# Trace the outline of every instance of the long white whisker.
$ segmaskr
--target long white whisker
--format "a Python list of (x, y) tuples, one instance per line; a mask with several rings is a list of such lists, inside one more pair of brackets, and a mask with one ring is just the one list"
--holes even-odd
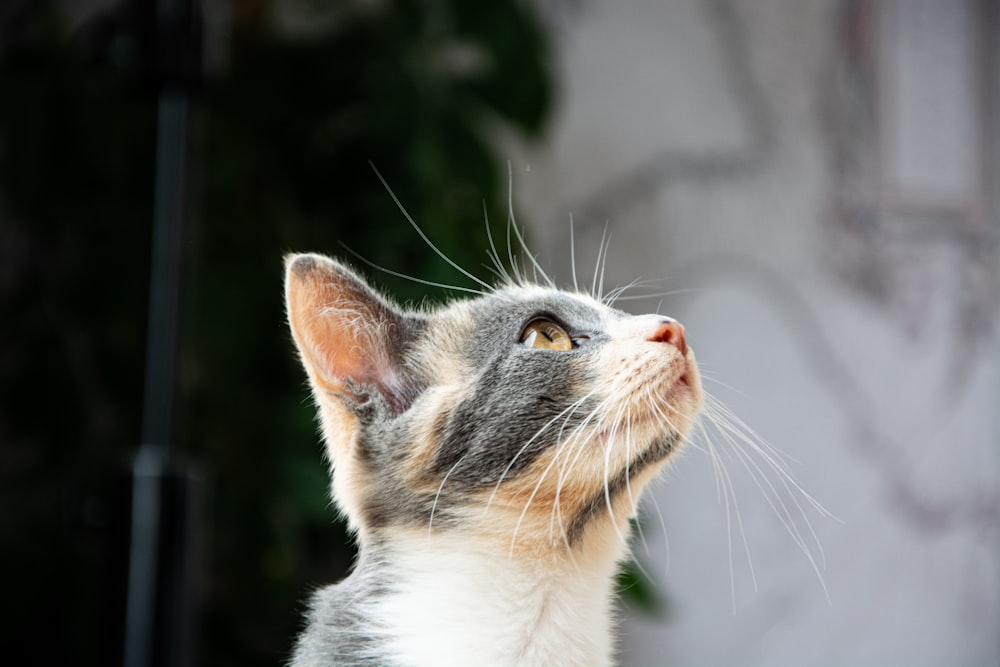
[(721, 488), (726, 515), (727, 535), (727, 546), (729, 557), (732, 609), (736, 614), (736, 603), (735, 570), (732, 537), (732, 515), (735, 514), (737, 527), (743, 545), (754, 590), (758, 590), (756, 573), (743, 521), (735, 488), (732, 479), (724, 461), (705, 432), (706, 441), (713, 463), (713, 468), (717, 477), (717, 488)]
[[(591, 427), (591, 423), (597, 415), (602, 415), (609, 400), (608, 398), (596, 406), (587, 416), (582, 423), (576, 426), (571, 434), (565, 440), (566, 446), (557, 450), (556, 457), (560, 456), (564, 450), (570, 449), (572, 443), (576, 443), (576, 453), (571, 459), (567, 458), (566, 462), (561, 465), (558, 478), (554, 504), (559, 513), (553, 517), (558, 520), (559, 528), (568, 547), (568, 540), (562, 520), (561, 507), (561, 494), (566, 480), (585, 450), (587, 441), (583, 437), (584, 430), (589, 428), (596, 433), (600, 433), (604, 422), (603, 418)], [(562, 433), (560, 433), (560, 441), (562, 441)], [(550, 521), (550, 531), (553, 526)]]
[(526, 282), (518, 267), (518, 265), (514, 255), (512, 237), (512, 219), (508, 215), (506, 227), (506, 240), (508, 261), (510, 265), (513, 276), (518, 284), (523, 284)]
[[(792, 474), (787, 460), (797, 462), (786, 454), (778, 450), (757, 435), (723, 406), (713, 399), (705, 411), (720, 430), (724, 430), (757, 453), (783, 480), (789, 484), (821, 515), (843, 523), (801, 487)], [(733, 424), (730, 420), (735, 420), (737, 424)]]
[[(611, 234), (608, 232), (603, 258), (600, 269), (600, 279), (597, 293), (597, 297), (600, 301), (604, 302), (604, 296), (605, 274), (609, 250), (610, 250)], [(607, 231), (607, 222), (605, 228)]]
[[(511, 555), (515, 546), (520, 527), (529, 509), (532, 502), (536, 496), (548, 474), (559, 459), (559, 455), (563, 444), (561, 442), (552, 458), (552, 459), (541, 474), (523, 508), (515, 527), (512, 537), (510, 551)], [(569, 549), (567, 544), (568, 553), (572, 553)], [(559, 504), (557, 500), (555, 504)], [(566, 541), (564, 536), (564, 542)]]
[[(554, 461), (561, 457), (567, 460), (560, 467), (552, 510), (550, 516), (549, 535), (551, 540), (555, 529), (557, 526), (563, 543), (568, 553), (572, 552), (563, 518), (561, 501), (563, 488), (571, 470), (575, 466), (587, 444), (584, 433), (595, 416), (603, 412), (603, 403), (589, 413), (582, 424), (577, 425), (566, 439), (562, 441), (562, 434), (560, 434), (560, 445), (555, 453)], [(576, 455), (569, 459), (568, 454), (575, 447)], [(594, 428), (599, 431), (602, 422), (598, 421)], [(568, 452), (564, 457), (563, 452)]]
[[(618, 527), (618, 521), (615, 515), (610, 494), (610, 461), (614, 446), (617, 441), (619, 428), (623, 421), (625, 406), (620, 406), (612, 422), (611, 430), (605, 440), (604, 473), (604, 499), (611, 525), (622, 544), (628, 545), (628, 539)], [(633, 558), (632, 562), (640, 572), (648, 581), (653, 582), (654, 580), (638, 559)], [(628, 428), (629, 423), (625, 422)]]
[(466, 451), (449, 469), (443, 478), (436, 491), (428, 521), (428, 542), (431, 539), (433, 522), (437, 508), (441, 493), (448, 479), (452, 473), (462, 462), (468, 454)]
[(489, 222), (488, 213), (485, 200), (483, 202), (483, 213), (489, 248), (486, 253), (494, 265), (497, 274), (505, 283), (510, 284), (513, 282), (506, 268), (500, 259)]
[[(742, 463), (764, 496), (766, 501), (789, 532), (793, 540), (810, 562), (824, 590), (827, 591), (820, 567), (814, 558), (812, 552), (807, 545), (798, 525), (781, 495), (767, 475), (753, 459), (732, 439), (727, 438), (732, 446), (732, 451)], [(784, 484), (785, 476), (779, 478), (784, 486), (786, 493), (799, 510), (805, 523), (819, 547), (822, 556), (823, 551), (816, 535), (812, 528), (811, 523), (788, 486)]]
[[(626, 422), (625, 445), (626, 454), (625, 458), (626, 462), (625, 475), (627, 495), (631, 507), (638, 509), (638, 504), (632, 492), (630, 476), (632, 434), (631, 428), (632, 424), (630, 419)], [(650, 553), (650, 548), (640, 521), (636, 516), (636, 520), (631, 524), (635, 525), (636, 531), (645, 548), (648, 556)], [(636, 567), (653, 586), (657, 585), (656, 581), (645, 568), (637, 557), (634, 554), (632, 560)]]
[(436, 282), (411, 276), (379, 265), (364, 257), (341, 242), (341, 246), (351, 254), (367, 265), (381, 272), (400, 278), (420, 284), (456, 291), (481, 295), (486, 295), (488, 292), (482, 290)]
[(668, 532), (666, 528), (666, 523), (661, 509), (654, 496), (651, 503), (657, 515), (659, 524), (664, 541), (664, 562), (663, 576), (665, 580), (669, 573), (671, 561), (671, 553)]
[(624, 408), (621, 406), (612, 423), (612, 430), (607, 439), (605, 448), (604, 465), (604, 497), (610, 521), (620, 541), (624, 544), (628, 544), (628, 540), (621, 532), (617, 525), (617, 519), (614, 513), (610, 492), (610, 460), (613, 444), (617, 438), (618, 427), (621, 424)]
[[(626, 493), (632, 507), (638, 507), (637, 499), (635, 497), (632, 490), (631, 481), (632, 440), (631, 421), (626, 423), (626, 431), (624, 440), (625, 444), (625, 477)], [(640, 523), (636, 521), (636, 526), (637, 532), (641, 539), (644, 543), (647, 553), (649, 553), (649, 545), (645, 541), (645, 536)]]
[(511, 162), (508, 160), (508, 210), (509, 222), (524, 253), (528, 257), (536, 272), (536, 283), (538, 273), (542, 276), (547, 285), (555, 289), (555, 284), (540, 265), (533, 254), (528, 247), (523, 235), (518, 226), (515, 219), (513, 203), (513, 180)]
[[(551, 460), (537, 481), (518, 519), (512, 537), (510, 552), (512, 554), (521, 525), (533, 501), (546, 477), (560, 457), (562, 451), (568, 447), (573, 438), (578, 437), (582, 439), (583, 430), (588, 422), (603, 408), (601, 404), (590, 413), (583, 424), (577, 426), (566, 440), (562, 440), (563, 429), (560, 429), (559, 443)], [(563, 529), (563, 540), (567, 547), (568, 552), (572, 555), (568, 540)], [(561, 485), (557, 484), (557, 496), (554, 505), (559, 506), (558, 494), (561, 489)], [(565, 428), (566, 421), (562, 427)]]
[(638, 285), (640, 281), (636, 280), (622, 286), (620, 286), (612, 290), (607, 294), (602, 297), (603, 301), (606, 305), (611, 306), (623, 296), (621, 295), (628, 290)]
[[(635, 301), (637, 300), (670, 297), (701, 291), (697, 289), (679, 289), (650, 293), (616, 296), (615, 301)], [(633, 286), (630, 286), (626, 289), (629, 289)]]
[(590, 293), (593, 298), (600, 300), (600, 297), (598, 293), (598, 278), (601, 273), (603, 262), (602, 258), (605, 251), (605, 241), (608, 233), (607, 224), (605, 226), (599, 246)]
[(799, 494), (822, 516), (830, 518), (843, 524), (843, 522), (829, 511), (801, 487), (792, 474), (787, 460), (798, 463), (795, 459), (780, 451), (756, 434), (724, 406), (712, 399), (710, 411), (714, 423), (728, 432), (760, 455), (776, 473)]
[(480, 279), (463, 268), (452, 260), (433, 243), (410, 215), (373, 162), (369, 161), (371, 167), (382, 184), (404, 217), (415, 230), (424, 242), (440, 257), (448, 264), (474, 282), (485, 288), (488, 292), (492, 290), (492, 286)]
[[(794, 478), (783, 455), (759, 437), (752, 438), (750, 429), (740, 429), (728, 420), (732, 419), (746, 427), (728, 411), (712, 398), (707, 405), (705, 413), (717, 430), (720, 436), (729, 444), (731, 452), (741, 463), (777, 518), (785, 527), (793, 541), (809, 562), (829, 602), (830, 597), (821, 570), (825, 566), (826, 556), (821, 543), (810, 520), (797, 496), (805, 498), (815, 510), (824, 516), (833, 516), (805, 491)], [(788, 497), (805, 526), (821, 557), (818, 563), (803, 535), (798, 523), (782, 496)], [(783, 495), (767, 473), (767, 469), (777, 475), (779, 487), (785, 491)], [(752, 452), (765, 464), (766, 469), (752, 457)]]
[[(747, 393), (730, 384), (714, 376), (713, 372), (700, 365), (699, 369), (699, 373), (703, 382), (709, 381), (741, 396), (747, 396)], [(714, 401), (719, 409), (728, 411), (728, 409), (720, 402)], [(706, 396), (707, 399), (712, 397)]]
[(714, 421), (752, 448), (759, 451), (762, 455), (767, 456), (769, 460), (787, 474), (792, 474), (787, 460), (799, 463), (770, 444), (756, 433), (733, 413), (723, 404), (710, 395), (706, 395), (707, 402), (705, 411), (713, 416)]
[[(591, 427), (594, 418), (602, 414), (611, 399), (605, 399), (598, 404), (587, 416), (582, 423), (576, 426), (571, 434), (566, 439), (567, 443), (575, 440), (580, 441), (582, 437), (580, 434), (587, 428), (591, 428), (595, 433), (599, 433), (603, 426), (605, 419), (601, 418)], [(572, 469), (583, 452), (580, 448), (574, 458), (562, 466), (560, 470), (560, 482), (563, 481), (568, 473), (567, 468)], [(562, 434), (560, 434), (560, 439), (562, 438)]]
[(571, 212), (570, 215), (570, 248), (571, 268), (574, 291), (579, 292), (579, 287), (577, 279), (575, 246), (574, 230), (573, 217)]
[(563, 410), (552, 418), (545, 424), (530, 438), (525, 443), (512, 458), (496, 483), (484, 510), (488, 510), (494, 499), (501, 485), (518, 459), (538, 437), (539, 437), (551, 426), (561, 418), (565, 416), (564, 425), (577, 409), (597, 391), (590, 392)]

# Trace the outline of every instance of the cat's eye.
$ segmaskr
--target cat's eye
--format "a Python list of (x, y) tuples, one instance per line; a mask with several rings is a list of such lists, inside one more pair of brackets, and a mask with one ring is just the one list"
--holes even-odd
[(564, 351), (572, 349), (575, 345), (573, 340), (565, 330), (554, 322), (544, 319), (536, 319), (528, 324), (522, 332), (519, 342), (524, 345), (532, 348)]

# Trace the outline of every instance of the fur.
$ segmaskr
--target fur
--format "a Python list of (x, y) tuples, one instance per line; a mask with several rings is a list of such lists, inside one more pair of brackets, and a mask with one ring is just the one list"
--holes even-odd
[[(513, 281), (474, 298), (427, 311), (405, 311), (376, 293), (349, 267), (319, 255), (296, 255), (287, 259), (286, 296), (290, 326), (317, 403), (331, 467), (333, 496), (357, 535), (361, 557), (347, 580), (317, 592), (291, 664), (297, 667), (336, 665), (609, 665), (612, 661), (611, 609), (616, 568), (627, 552), (626, 535), (640, 493), (684, 441), (703, 401), (697, 366), (680, 324), (659, 315), (631, 316), (585, 294)], [(547, 349), (521, 343), (526, 326), (541, 318), (564, 330), (573, 348)]]

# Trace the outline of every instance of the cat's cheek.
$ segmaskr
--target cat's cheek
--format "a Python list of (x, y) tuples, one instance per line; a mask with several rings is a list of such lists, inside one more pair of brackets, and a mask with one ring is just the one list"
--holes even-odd
[[(489, 509), (470, 513), (467, 520), (476, 525), (476, 533), (485, 541), (497, 544), (503, 551), (519, 558), (527, 558), (540, 562), (553, 553), (562, 553), (567, 546), (575, 547), (574, 527), (589, 505), (603, 492), (603, 457), (591, 444), (584, 445), (590, 453), (574, 448), (553, 448), (541, 455), (521, 474), (496, 487), (481, 491), (474, 500), (474, 505)], [(621, 531), (625, 529), (624, 521), (632, 512), (620, 504), (620, 497), (612, 498), (615, 517), (622, 517)]]
[(677, 404), (679, 412), (687, 419), (689, 429), (703, 408), (705, 398), (699, 370), (694, 352), (690, 347), (686, 355), (686, 365), (681, 380), (674, 388), (670, 395), (669, 400)]
[(411, 407), (406, 416), (409, 427), (405, 454), (400, 472), (407, 487), (415, 492), (424, 493), (436, 493), (442, 482), (440, 473), (436, 471), (440, 448), (454, 406), (459, 405), (468, 398), (468, 388), (460, 385), (435, 386), (425, 391)]

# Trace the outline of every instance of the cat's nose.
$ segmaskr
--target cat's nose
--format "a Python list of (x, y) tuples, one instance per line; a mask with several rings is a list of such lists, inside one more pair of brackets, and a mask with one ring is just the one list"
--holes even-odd
[(651, 342), (660, 342), (673, 345), (679, 350), (682, 355), (686, 355), (687, 350), (684, 326), (676, 321), (670, 320), (661, 323), (648, 340)]

